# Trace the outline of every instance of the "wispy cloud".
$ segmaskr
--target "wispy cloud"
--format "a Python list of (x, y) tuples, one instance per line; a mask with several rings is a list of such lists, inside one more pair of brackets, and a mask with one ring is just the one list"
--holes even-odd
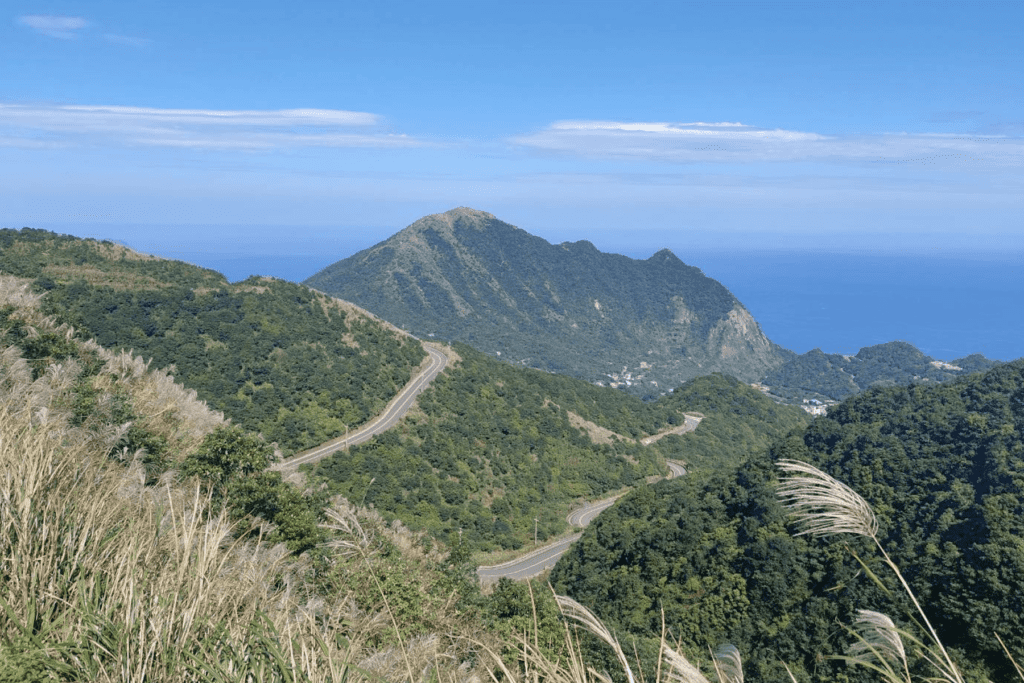
[(25, 15), (18, 17), (17, 22), (22, 25), (27, 26), (46, 36), (62, 39), (71, 39), (77, 36), (77, 32), (89, 25), (88, 21), (81, 17), (75, 17), (56, 15)]
[(947, 166), (957, 164), (1024, 165), (1024, 139), (1011, 137), (950, 134), (904, 134), (833, 135), (811, 132), (760, 128), (739, 123), (686, 123), (587, 121), (556, 121), (540, 132), (512, 137), (513, 144), (543, 152), (583, 157), (658, 161), (687, 164), (724, 162), (731, 163), (784, 161), (818, 161)]
[(66, 105), (61, 106), (0, 104), (0, 143), (18, 140), (68, 145), (87, 144), (238, 150), (264, 150), (299, 147), (409, 147), (424, 144), (408, 136), (384, 133), (379, 130), (382, 119), (377, 114), (329, 109), (244, 110), (172, 109), (114, 106)]

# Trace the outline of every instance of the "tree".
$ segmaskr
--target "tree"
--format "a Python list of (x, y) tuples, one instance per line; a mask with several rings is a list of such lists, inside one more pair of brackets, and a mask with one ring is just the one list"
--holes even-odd
[(233, 477), (250, 475), (264, 471), (273, 459), (273, 448), (258, 436), (244, 430), (238, 426), (228, 426), (219, 428), (207, 436), (196, 452), (186, 458), (182, 465), (182, 473), (186, 476), (197, 476), (213, 484), (223, 486)]

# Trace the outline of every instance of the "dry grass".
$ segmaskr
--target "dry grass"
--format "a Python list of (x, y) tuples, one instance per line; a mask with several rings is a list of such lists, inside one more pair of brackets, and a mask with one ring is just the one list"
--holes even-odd
[[(330, 602), (317, 598), (303, 583), (307, 568), (281, 548), (237, 540), (223, 510), (211, 509), (209, 499), (196, 489), (147, 488), (139, 461), (126, 468), (111, 460), (76, 428), (69, 427), (51, 403), (66, 382), (67, 366), (53, 367), (35, 382), (17, 353), (0, 354), (3, 361), (0, 410), (0, 680), (43, 680), (43, 672), (97, 681), (250, 681), (473, 680), (473, 673), (448, 645), (453, 640), (445, 634), (369, 646), (392, 627), (385, 615), (360, 613), (345, 596)], [(166, 375), (152, 378), (140, 361), (118, 353), (108, 359), (118, 380), (145, 384), (158, 406)], [(340, 502), (333, 508), (337, 520), (350, 524), (346, 534), (371, 541), (354, 511), (347, 516)], [(378, 520), (396, 544), (413, 547), (407, 530)]]
[(110, 270), (102, 270), (93, 266), (80, 265), (82, 266), (48, 266), (43, 268), (43, 274), (57, 280), (64, 281), (83, 280), (91, 286), (104, 287), (121, 291), (146, 290), (159, 290), (174, 286), (151, 277), (128, 271)]
[[(39, 314), (38, 299), (24, 281), (0, 277), (0, 303), (17, 307), (13, 314), (30, 334), (56, 333), (74, 344), (78, 357), (93, 364), (93, 374), (83, 374), (83, 362), (71, 357), (49, 364), (37, 378), (17, 347), (0, 349), (0, 681), (74, 680), (109, 681), (331, 681), (425, 680), (472, 682), (480, 675), (467, 665), (466, 641), (446, 631), (400, 642), (385, 594), (385, 613), (364, 613), (350, 596), (320, 597), (308, 584), (311, 568), (305, 558), (290, 557), (284, 547), (240, 541), (224, 510), (211, 508), (210, 499), (195, 488), (179, 488), (167, 476), (163, 486), (147, 488), (139, 454), (125, 453), (123, 464), (106, 455), (129, 426), (103, 422), (104, 407), (116, 396), (127, 397), (144, 428), (164, 437), (178, 460), (224, 419), (163, 372), (130, 353), (110, 353)], [(437, 552), (425, 553), (412, 532), (363, 511), (352, 512), (353, 534), (371, 525), (370, 542), (386, 539), (395, 549), (428, 565), (441, 559)], [(95, 393), (97, 410), (83, 422), (71, 422), (76, 398), (84, 388)], [(371, 567), (376, 559), (369, 552), (364, 559)]]

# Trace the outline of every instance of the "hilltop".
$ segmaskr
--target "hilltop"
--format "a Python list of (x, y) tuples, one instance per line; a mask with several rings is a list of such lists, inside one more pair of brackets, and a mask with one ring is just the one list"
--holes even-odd
[(907, 342), (895, 341), (863, 348), (855, 355), (828, 354), (816, 349), (796, 357), (768, 373), (762, 381), (771, 393), (785, 399), (805, 399), (826, 402), (840, 401), (874, 386), (896, 386), (914, 383), (941, 383), (969, 374), (987, 370), (1001, 363), (977, 354), (947, 362), (934, 359)]
[(643, 396), (657, 396), (693, 377), (722, 371), (750, 383), (793, 356), (767, 339), (752, 316), (724, 286), (683, 262), (666, 248), (643, 261), (601, 252), (588, 241), (555, 245), (482, 211), (459, 207), (445, 213), (424, 217), (385, 241), (330, 266), (305, 281), (307, 285), (355, 303), (417, 336), (462, 341), (505, 360), (622, 388)]

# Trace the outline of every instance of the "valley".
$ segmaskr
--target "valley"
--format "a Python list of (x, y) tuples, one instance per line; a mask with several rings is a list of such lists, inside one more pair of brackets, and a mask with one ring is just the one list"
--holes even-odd
[[(978, 355), (941, 362), (900, 341), (868, 347), (851, 356), (779, 351), (772, 366), (759, 366), (771, 341), (736, 346), (681, 300), (674, 303), (676, 323), (723, 341), (718, 357), (753, 356), (735, 366), (742, 379), (720, 371), (690, 377), (667, 390), (657, 382), (614, 389), (579, 364), (577, 377), (516, 363), (437, 333), (427, 342), (353, 303), (292, 283), (257, 276), (233, 285), (214, 272), (137, 253), (109, 243), (29, 230), (0, 232), (0, 267), (4, 274), (3, 330), (10, 401), (24, 401), (30, 386), (56, 421), (84, 434), (104, 467), (138, 467), (141, 490), (194, 484), (231, 519), (240, 542), (265, 537), (302, 565), (312, 596), (347, 595), (364, 609), (384, 610), (371, 586), (383, 566), (382, 596), (410, 594), (409, 615), (431, 603), (457, 619), (482, 619), (499, 633), (514, 590), (508, 585), (547, 574), (557, 590), (586, 602), (615, 630), (636, 640), (639, 660), (653, 667), (653, 604), (664, 604), (675, 637), (694, 653), (708, 637), (738, 643), (749, 656), (749, 680), (770, 680), (777, 672), (767, 653), (781, 646), (797, 671), (812, 671), (815, 653), (801, 644), (809, 631), (820, 644), (825, 622), (852, 620), (856, 604), (880, 605), (884, 595), (857, 582), (846, 555), (790, 538), (773, 497), (771, 461), (790, 457), (811, 461), (855, 484), (885, 520), (915, 589), (948, 609), (949, 618), (934, 617), (976, 670), (1000, 671), (1000, 657), (976, 630), (961, 631), (968, 611), (982, 608), (1013, 645), (1019, 624), (999, 607), (1013, 599), (983, 571), (957, 584), (957, 597), (936, 595), (931, 587), (951, 575), (1019, 561), (1011, 548), (1020, 501), (1020, 362), (1000, 364)], [(470, 209), (426, 218), (412, 235), (425, 243), (491, 229), (521, 250), (530, 237)], [(761, 334), (721, 285), (696, 278), (738, 330)], [(552, 249), (605, 263), (592, 247), (533, 243), (543, 262)], [(594, 321), (590, 332), (630, 354), (630, 336), (609, 335)], [(613, 288), (599, 295), (598, 316), (615, 316)], [(692, 275), (672, 254), (659, 254), (660, 267)], [(572, 350), (581, 361), (608, 352), (583, 343)], [(380, 556), (354, 567), (351, 559), (372, 546)], [(838, 603), (821, 602), (823, 593), (847, 585)], [(549, 305), (572, 297), (551, 282)], [(659, 366), (642, 354), (630, 360), (645, 371)], [(628, 280), (637, 264), (613, 260)], [(556, 348), (539, 336), (531, 353)], [(899, 502), (909, 495), (922, 504), (917, 512)], [(814, 419), (806, 405), (828, 405)]]

